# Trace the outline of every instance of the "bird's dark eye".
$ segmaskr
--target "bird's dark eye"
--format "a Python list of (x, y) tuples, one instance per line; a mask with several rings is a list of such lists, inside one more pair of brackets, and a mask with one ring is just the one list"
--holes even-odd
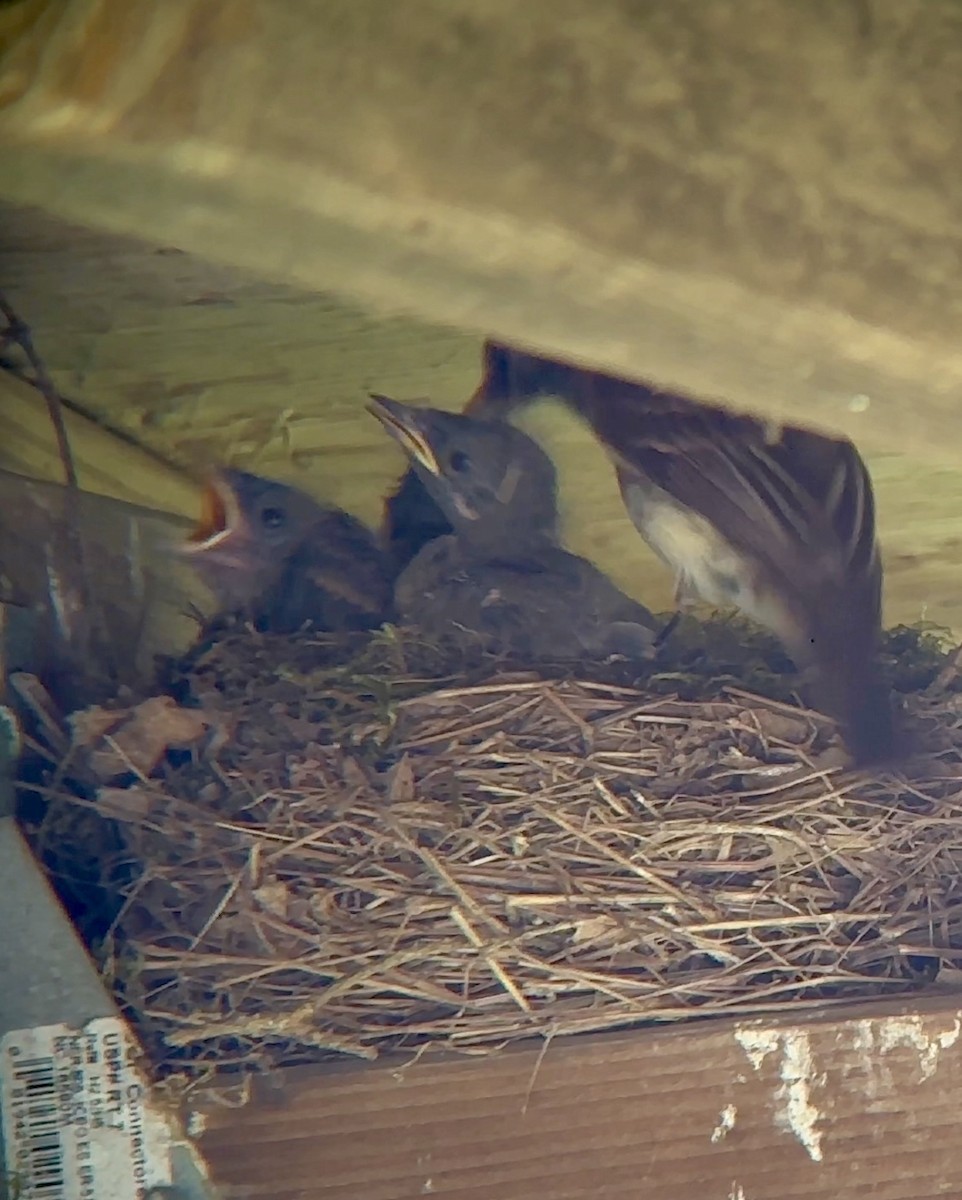
[(468, 469), (470, 462), (468, 455), (464, 452), (459, 450), (453, 452), (450, 457), (449, 463), (452, 470), (457, 473), (462, 473)]
[(282, 508), (274, 506), (270, 506), (264, 508), (261, 512), (261, 521), (264, 527), (271, 530), (279, 529), (285, 525), (287, 518), (286, 512)]

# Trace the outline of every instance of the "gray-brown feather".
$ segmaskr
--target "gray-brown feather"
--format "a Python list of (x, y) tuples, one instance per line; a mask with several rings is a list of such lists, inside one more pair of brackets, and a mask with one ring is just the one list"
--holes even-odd
[(626, 506), (640, 532), (689, 587), (711, 603), (735, 605), (779, 635), (800, 667), (809, 669), (814, 703), (846, 725), (857, 757), (881, 757), (892, 735), (887, 696), (876, 675), (875, 656), (880, 632), (882, 573), (876, 535), (873, 490), (866, 466), (852, 443), (789, 426), (773, 433), (763, 422), (660, 392), (648, 387), (489, 343), (485, 350), (485, 377), (468, 406), (474, 412), (496, 411), (502, 416), (542, 395), (555, 395), (585, 418), (614, 461)]

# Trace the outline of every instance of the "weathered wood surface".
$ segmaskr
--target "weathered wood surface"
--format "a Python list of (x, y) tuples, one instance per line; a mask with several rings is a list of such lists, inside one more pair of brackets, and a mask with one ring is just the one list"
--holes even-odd
[(672, 0), (668, 3), (501, 0), (235, 0), (24, 0), (0, 44), (0, 196), (362, 301), (369, 306), (514, 338), (690, 391), (845, 431), (867, 446), (906, 449), (955, 465), (959, 459), (962, 297), (962, 10), (956, 0)]
[(715, 1023), (556, 1041), (474, 1059), (390, 1062), (280, 1074), (246, 1108), (204, 1107), (201, 1146), (225, 1200), (406, 1200), (432, 1195), (451, 1200), (583, 1200), (594, 1197), (658, 1200), (855, 1200), (917, 1200), (962, 1194), (962, 1152), (953, 1134), (962, 1102), (962, 1012), (955, 998), (920, 1005), (873, 1003), (820, 1016)]
[(75, 494), (67, 488), (0, 470), (0, 601), (34, 613), (29, 640), (25, 622), (21, 656), (13, 666), (39, 675), (51, 686), (59, 703), (75, 698), (74, 691), (56, 695), (59, 680), (72, 687), (71, 672), (79, 671), (89, 692), (99, 700), (123, 685), (136, 686), (155, 677), (155, 655), (184, 649), (197, 635), (197, 623), (190, 615), (191, 607), (207, 599), (193, 575), (172, 551), (172, 544), (184, 536), (186, 524), (164, 514), (85, 491)]
[[(67, 409), (64, 413), (66, 430), (81, 489), (117, 500), (184, 516), (197, 516), (199, 491), (190, 477), (152, 456), (131, 440), (120, 438), (93, 419)], [(45, 403), (34, 387), (0, 371), (0, 410), (3, 422), (0, 443), (0, 468), (46, 481), (60, 483), (64, 481), (63, 466)]]
[[(22, 314), (34, 326), (36, 341), (61, 389), (115, 429), (192, 472), (228, 460), (293, 482), (374, 522), (378, 519), (382, 496), (402, 468), (402, 456), (363, 408), (369, 389), (458, 408), (477, 383), (480, 345), (473, 336), (403, 318), (380, 320), (333, 297), (266, 283), (235, 269), (215, 267), (201, 259), (62, 224), (34, 211), (0, 209), (0, 280)], [(962, 472), (905, 455), (871, 454), (887, 570), (886, 607), (889, 622), (928, 619), (962, 630)], [(607, 460), (580, 425), (557, 406), (545, 406), (525, 420), (560, 464), (565, 531), (569, 542), (612, 574), (620, 584), (657, 609), (670, 603), (672, 580), (647, 550), (626, 517)], [(112, 441), (107, 433), (83, 423), (74, 428), (83, 481), (95, 491), (175, 513), (196, 512), (193, 488), (182, 477)], [(59, 481), (60, 470), (43, 403), (21, 388), (13, 401), (0, 390), (4, 413), (22, 413), (24, 425), (12, 420), (0, 438), (0, 465)]]

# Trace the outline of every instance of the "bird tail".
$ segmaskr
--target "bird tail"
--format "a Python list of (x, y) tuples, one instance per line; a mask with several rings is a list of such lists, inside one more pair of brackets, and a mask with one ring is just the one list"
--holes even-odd
[[(649, 385), (531, 353), (488, 340), (482, 349), (482, 380), (464, 408), (465, 414), (484, 419), (505, 420), (542, 398), (551, 397), (560, 401), (589, 424), (602, 445), (612, 451), (617, 440), (612, 435), (612, 427), (628, 427), (633, 437), (641, 427), (648, 440), (657, 430), (658, 414), (664, 414), (667, 400), (670, 424), (674, 427), (683, 419), (696, 421), (700, 430), (704, 420), (705, 406), (673, 394), (661, 393)], [(716, 421), (721, 413), (727, 422), (757, 424), (752, 418), (736, 417), (713, 406)]]
[(854, 685), (846, 685), (840, 694), (837, 677), (822, 675), (813, 690), (813, 699), (819, 709), (835, 717), (854, 764), (859, 767), (883, 766), (894, 761), (899, 753), (894, 724), (890, 690), (878, 680), (861, 681)]
[(836, 721), (854, 764), (859, 767), (882, 766), (893, 761), (900, 750), (894, 718), (891, 688), (884, 681), (879, 667), (874, 627), (870, 621), (862, 621), (856, 629), (836, 626), (829, 626), (826, 636), (812, 636), (809, 641), (807, 700), (818, 710)]
[(482, 352), (482, 380), (464, 408), (464, 413), (480, 418), (506, 419), (514, 413), (547, 396), (554, 396), (570, 402), (583, 372), (574, 367), (489, 340), (484, 345)]

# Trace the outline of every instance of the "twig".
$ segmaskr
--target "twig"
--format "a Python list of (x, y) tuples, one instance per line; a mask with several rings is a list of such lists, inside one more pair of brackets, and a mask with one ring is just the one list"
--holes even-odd
[(78, 479), (63, 415), (63, 401), (34, 345), (30, 327), (17, 314), (4, 295), (0, 291), (0, 311), (8, 325), (2, 334), (1, 349), (14, 342), (20, 346), (33, 372), (33, 378), (24, 376), (44, 397), (57, 442), (58, 451), (67, 486), (75, 491), (78, 487)]
[[(81, 522), (78, 476), (64, 417), (64, 402), (35, 346), (30, 326), (19, 316), (5, 296), (0, 291), (0, 313), (6, 322), (6, 327), (0, 334), (0, 350), (14, 343), (19, 346), (33, 374), (14, 370), (18, 376), (31, 385), (43, 396), (54, 433), (68, 494), (64, 509), (64, 521), (77, 572), (77, 585), (81, 610), (88, 618), (81, 644), (64, 630), (66, 645), (77, 655), (87, 672), (98, 657), (107, 663), (111, 642), (102, 611), (95, 607), (86, 543)], [(115, 674), (118, 664), (114, 660), (108, 669)], [(0, 364), (10, 370), (10, 365), (0, 360)]]
[(464, 913), (456, 906), (452, 906), (450, 913), (452, 919), (472, 946), (480, 951), (492, 972), (519, 1008), (527, 1014), (533, 1010), (524, 995), (498, 960), (492, 948), (485, 944)]

